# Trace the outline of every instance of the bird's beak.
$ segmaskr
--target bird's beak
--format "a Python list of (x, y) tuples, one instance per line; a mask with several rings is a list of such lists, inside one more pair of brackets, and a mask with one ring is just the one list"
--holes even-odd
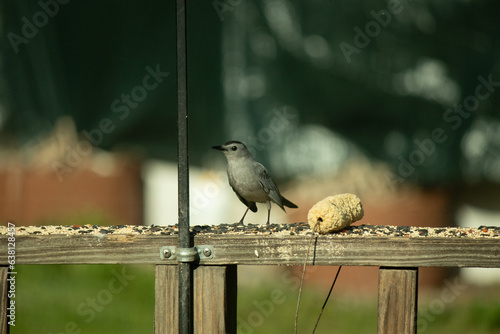
[(211, 148), (221, 151), (226, 151), (226, 149), (221, 146), (212, 146)]

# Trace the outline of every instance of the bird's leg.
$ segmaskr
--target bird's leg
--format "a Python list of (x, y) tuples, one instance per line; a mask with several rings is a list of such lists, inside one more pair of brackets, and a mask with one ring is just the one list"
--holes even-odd
[(239, 223), (242, 224), (243, 224), (243, 221), (249, 209), (248, 206), (244, 214)]
[(270, 215), (271, 207), (271, 203), (269, 200), (267, 203), (268, 214), (267, 223), (268, 226), (270, 223)]

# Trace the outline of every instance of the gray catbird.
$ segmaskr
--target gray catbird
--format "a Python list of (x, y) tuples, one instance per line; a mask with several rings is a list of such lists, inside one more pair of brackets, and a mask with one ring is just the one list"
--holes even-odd
[(255, 161), (245, 145), (238, 141), (230, 141), (221, 146), (213, 146), (212, 148), (223, 152), (228, 161), (227, 170), (229, 183), (242, 203), (246, 204), (247, 208), (239, 223), (242, 223), (249, 209), (257, 213), (256, 202), (262, 203), (267, 202), (268, 215), (267, 224), (269, 224), (271, 205), (271, 201), (275, 203), (286, 212), (284, 206), (291, 208), (297, 208), (297, 206), (281, 195), (279, 190), (266, 168), (261, 164)]

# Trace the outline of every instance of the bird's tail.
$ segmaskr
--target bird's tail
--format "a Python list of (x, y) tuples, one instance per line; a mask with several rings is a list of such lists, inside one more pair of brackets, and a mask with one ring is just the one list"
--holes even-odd
[(298, 208), (298, 206), (290, 201), (284, 197), (282, 195), (281, 199), (284, 206), (291, 208)]

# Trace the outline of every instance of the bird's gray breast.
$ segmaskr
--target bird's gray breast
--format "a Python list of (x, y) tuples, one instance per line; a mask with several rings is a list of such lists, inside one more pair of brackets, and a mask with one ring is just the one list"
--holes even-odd
[(263, 189), (261, 181), (261, 175), (259, 175), (260, 169), (257, 162), (247, 159), (239, 159), (239, 160), (228, 163), (228, 176), (230, 184), (239, 195), (248, 201), (255, 202), (265, 202), (269, 200), (268, 194)]

